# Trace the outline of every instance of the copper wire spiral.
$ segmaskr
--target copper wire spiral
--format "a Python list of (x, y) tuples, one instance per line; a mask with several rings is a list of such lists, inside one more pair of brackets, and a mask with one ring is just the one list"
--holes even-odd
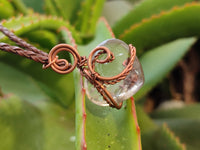
[[(51, 66), (52, 69), (56, 72), (62, 74), (66, 74), (72, 72), (74, 70), (78, 63), (79, 62), (81, 61), (81, 58), (76, 49), (71, 46), (67, 44), (59, 44), (52, 48), (48, 56), (48, 62), (49, 62), (48, 64), (44, 64), (43, 67), (45, 69)], [(62, 51), (66, 51), (72, 54), (72, 55), (74, 59), (74, 64), (72, 65), (65, 59), (58, 59), (58, 58), (57, 54)], [(62, 63), (64, 65), (59, 65)]]
[[(103, 64), (104, 63), (108, 63), (114, 60), (115, 58), (112, 52), (107, 48), (102, 46), (100, 47), (95, 48), (89, 55), (88, 59), (85, 57), (81, 57), (75, 48), (67, 44), (59, 44), (52, 48), (52, 49), (49, 54), (48, 59), (48, 64), (43, 65), (43, 69), (50, 67), (56, 72), (62, 74), (66, 74), (72, 72), (75, 68), (75, 67), (79, 68), (81, 75), (85, 77), (90, 83), (94, 85), (94, 86), (97, 90), (103, 97), (106, 102), (112, 107), (119, 109), (122, 107), (122, 103), (118, 104), (107, 90), (105, 84), (114, 84), (126, 78), (126, 77), (132, 69), (133, 67), (133, 63), (135, 59), (136, 53), (136, 48), (129, 44), (130, 56), (127, 60), (126, 66), (124, 70), (119, 74), (112, 77), (105, 77), (101, 76), (98, 72), (95, 71), (95, 62)], [(72, 65), (65, 59), (58, 59), (58, 58), (57, 54), (62, 51), (66, 51), (72, 54), (74, 61), (73, 65)], [(102, 54), (107, 54), (106, 58), (102, 60), (97, 59)]]

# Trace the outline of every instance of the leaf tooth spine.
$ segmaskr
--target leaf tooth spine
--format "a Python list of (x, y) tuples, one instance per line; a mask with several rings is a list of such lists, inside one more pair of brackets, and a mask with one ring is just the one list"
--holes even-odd
[(200, 4), (196, 1), (192, 1), (191, 4)]
[(48, 16), (44, 16), (44, 18), (49, 19), (50, 19), (50, 15), (46, 15)]
[(6, 23), (8, 21), (4, 19), (1, 21), (1, 23), (2, 25)]
[(53, 19), (56, 20), (59, 18), (57, 16), (53, 16)]
[(142, 21), (143, 23), (149, 21), (147, 20), (149, 19), (146, 18), (142, 19)]
[(31, 22), (29, 23), (34, 24), (34, 21), (32, 20), (29, 21)]
[(197, 1), (193, 1), (189, 3), (187, 3), (183, 6), (190, 6), (199, 5), (200, 3), (197, 2)]
[(44, 15), (42, 15), (36, 14), (36, 17), (40, 18), (44, 18), (48, 16)]
[(18, 15), (21, 17), (25, 16), (21, 13)]
[(58, 18), (59, 21), (63, 21), (63, 18), (61, 17)]
[(29, 14), (28, 17), (32, 17), (30, 18), (34, 17), (34, 14)]
[(45, 18), (46, 16), (47, 18), (52, 16), (50, 15), (44, 15), (46, 14), (43, 15), (41, 16)]
[(179, 137), (177, 137), (175, 138), (178, 143), (180, 143), (180, 141)]
[(13, 20), (17, 17), (14, 16), (12, 16), (11, 19)]
[[(140, 23), (137, 23), (133, 25), (129, 29), (127, 29), (120, 35), (119, 38), (122, 38), (132, 30), (140, 25)], [(146, 19), (147, 20), (147, 19)], [(147, 22), (147, 21), (146, 22)]]
[(99, 21), (100, 21), (100, 20), (104, 22), (108, 30), (109, 31), (112, 38), (115, 38), (115, 36), (112, 30), (112, 29), (107, 21), (104, 17), (101, 17)]
[(10, 19), (6, 20), (6, 22), (10, 22), (14, 20), (15, 19), (9, 18)]
[(33, 23), (37, 23), (41, 21), (39, 20), (38, 18), (34, 20)]
[(155, 19), (160, 17), (162, 15), (158, 14), (156, 14), (152, 15), (153, 16), (149, 19), (146, 20), (149, 21), (152, 19)]
[(181, 149), (186, 150), (186, 146), (183, 142), (182, 147), (183, 148)]
[(24, 16), (21, 14), (15, 18), (15, 20), (19, 20)]
[(183, 145), (180, 141), (179, 137), (177, 137), (174, 135), (174, 131), (173, 133), (169, 128), (165, 122), (163, 125), (163, 126), (166, 133), (169, 134), (172, 139), (175, 139), (176, 143), (183, 148), (183, 150), (187, 149), (186, 148), (184, 143)]
[(40, 19), (50, 19), (52, 17), (44, 15), (40, 17), (42, 18)]
[(191, 4), (192, 3), (187, 3), (183, 6), (190, 6)]
[(176, 6), (175, 6), (171, 9), (174, 10), (176, 10), (180, 7)]
[(66, 23), (69, 25), (70, 23), (67, 19)]
[(85, 7), (83, 6), (87, 4), (85, 3), (87, 2), (83, 1), (81, 2), (81, 6), (78, 12), (77, 13), (78, 16), (80, 17), (82, 13), (82, 9)]
[(44, 19), (49, 19), (51, 17), (44, 15), (43, 15), (39, 18)]
[(36, 13), (34, 13), (30, 15), (34, 16), (32, 17), (37, 17)]
[(166, 11), (161, 11), (160, 15), (163, 15), (167, 13)]
[(47, 18), (49, 19), (53, 19), (53, 16), (52, 15), (48, 15)]
[(22, 28), (25, 27), (24, 23), (21, 23), (21, 26)]
[(13, 28), (11, 28), (10, 31), (14, 33), (15, 32)]
[(35, 13), (35, 16), (38, 17), (40, 16), (39, 13)]
[(38, 16), (36, 20), (39, 22), (41, 21), (41, 16)]
[(95, 9), (95, 3), (91, 8), (92, 11), (96, 10)]

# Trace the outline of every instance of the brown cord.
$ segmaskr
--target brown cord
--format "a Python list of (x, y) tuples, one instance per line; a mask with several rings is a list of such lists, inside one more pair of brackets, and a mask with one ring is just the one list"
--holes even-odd
[(28, 51), (32, 51), (33, 52), (41, 55), (44, 56), (48, 57), (48, 54), (44, 52), (29, 44), (25, 41), (15, 35), (5, 27), (0, 24), (0, 31), (5, 35), (12, 41), (14, 42), (19, 46), (24, 48)]
[[(6, 43), (0, 43), (0, 49), (4, 51), (10, 52), (21, 56), (24, 57), (31, 59), (37, 62), (39, 62), (46, 65), (49, 64), (48, 57), (49, 54), (45, 52), (38, 49), (32, 45), (30, 44), (18, 37), (5, 27), (0, 24), (0, 31), (12, 41), (16, 43), (16, 44), (21, 47), (13, 46), (12, 46)], [(62, 62), (60, 62), (59, 65), (62, 66), (65, 64)], [(19, 48), (22, 47), (26, 49)]]
[(37, 53), (33, 53), (35, 52), (25, 50), (16, 46), (12, 46), (5, 43), (0, 43), (0, 49), (4, 51), (10, 52), (24, 57), (31, 59), (37, 62), (39, 62), (43, 64), (47, 64), (48, 62), (48, 57), (42, 55)]
[[(107, 90), (105, 84), (115, 84), (126, 78), (126, 77), (132, 69), (136, 54), (136, 48), (131, 45), (129, 45), (130, 54), (130, 58), (127, 59), (125, 69), (119, 74), (115, 76), (111, 77), (104, 77), (100, 76), (100, 74), (95, 71), (95, 62), (103, 64), (103, 63), (107, 63), (113, 61), (115, 58), (112, 52), (107, 48), (102, 46), (100, 47), (95, 48), (90, 54), (88, 58), (80, 56), (77, 50), (73, 47), (67, 44), (59, 44), (52, 48), (49, 54), (46, 53), (29, 44), (20, 38), (15, 35), (10, 31), (6, 28), (4, 27), (0, 24), (0, 31), (11, 40), (15, 42), (19, 47), (10, 45), (5, 43), (0, 43), (0, 49), (4, 51), (13, 53), (33, 60), (37, 62), (39, 62), (43, 64), (43, 69), (50, 67), (56, 72), (62, 74), (66, 74), (72, 72), (75, 68), (75, 67), (79, 68), (81, 75), (85, 77), (97, 90), (103, 97), (106, 102), (112, 107), (119, 109), (122, 107), (122, 103), (118, 104)], [(66, 59), (59, 59), (57, 55), (57, 54), (62, 51), (66, 51), (72, 54), (74, 61), (73, 65), (69, 63)], [(98, 57), (102, 54), (107, 54), (107, 57), (103, 60), (99, 60)], [(26, 49), (19, 48), (22, 47)]]

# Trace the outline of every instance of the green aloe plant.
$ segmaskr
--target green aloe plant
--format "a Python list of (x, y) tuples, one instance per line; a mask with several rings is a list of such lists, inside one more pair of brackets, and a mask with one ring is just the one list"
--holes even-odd
[[(11, 30), (18, 36), (22, 38), (44, 51), (48, 52), (55, 45), (59, 43), (67, 43), (73, 46), (77, 45), (78, 52), (82, 56), (88, 56), (91, 50), (103, 41), (114, 37), (122, 40), (135, 46), (137, 50), (137, 54), (143, 67), (145, 78), (145, 83), (141, 90), (134, 97), (138, 104), (135, 109), (134, 99), (128, 99), (120, 110), (108, 107), (104, 107), (98, 106), (89, 101), (82, 86), (82, 79), (78, 69), (67, 75), (61, 75), (56, 73), (50, 69), (43, 70), (41, 64), (26, 59), (15, 55), (0, 51), (0, 149), (7, 150), (40, 150), (52, 150), (56, 149), (61, 150), (68, 149), (87, 150), (121, 150), (125, 149), (129, 150), (154, 149), (183, 150), (187, 148), (193, 150), (198, 149), (198, 137), (195, 132), (199, 131), (197, 127), (199, 121), (198, 116), (188, 115), (187, 111), (198, 111), (198, 105), (194, 109), (184, 108), (180, 112), (176, 110), (168, 112), (159, 111), (153, 113), (150, 117), (142, 110), (140, 102), (144, 100), (148, 92), (165, 78), (168, 73), (174, 68), (177, 63), (188, 51), (197, 40), (200, 28), (200, 2), (192, 0), (170, 0), (166, 1), (158, 0), (146, 0), (134, 2), (130, 1), (131, 9), (125, 16), (118, 18), (111, 28), (105, 18), (101, 18), (104, 4), (109, 2), (102, 0), (46, 0), (42, 1), (38, 0), (25, 1), (17, 0), (0, 0), (0, 14), (1, 24)], [(192, 139), (188, 140), (184, 134), (185, 130), (189, 130), (192, 123), (197, 124), (195, 128), (191, 129), (191, 133), (195, 135)], [(0, 33), (0, 41), (12, 44), (7, 37)], [(67, 54), (64, 57), (69, 60), (71, 55)], [(182, 128), (178, 127), (182, 124)]]

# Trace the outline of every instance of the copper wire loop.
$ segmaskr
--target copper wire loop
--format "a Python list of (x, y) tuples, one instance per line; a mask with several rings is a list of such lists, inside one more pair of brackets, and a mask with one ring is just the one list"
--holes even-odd
[[(122, 107), (122, 103), (118, 104), (107, 90), (105, 84), (114, 84), (126, 78), (126, 77), (132, 69), (136, 54), (136, 49), (130, 43), (129, 48), (130, 52), (130, 56), (127, 60), (125, 69), (119, 74), (112, 77), (105, 77), (101, 76), (98, 72), (95, 71), (95, 62), (103, 64), (103, 63), (107, 63), (113, 61), (115, 58), (112, 52), (107, 48), (102, 46), (100, 47), (95, 48), (89, 55), (88, 60), (85, 56), (83, 57), (80, 56), (76, 49), (71, 46), (67, 44), (59, 44), (52, 48), (52, 49), (49, 54), (48, 59), (48, 64), (43, 65), (44, 70), (45, 69), (49, 67), (50, 67), (55, 71), (58, 73), (62, 74), (66, 74), (72, 72), (75, 68), (75, 67), (79, 68), (81, 75), (85, 77), (90, 83), (94, 85), (94, 86), (97, 90), (103, 97), (106, 102), (112, 107), (119, 109)], [(67, 60), (63, 59), (58, 59), (58, 58), (57, 54), (62, 51), (66, 51), (72, 54), (74, 61), (73, 65), (70, 64)], [(107, 54), (106, 58), (102, 60), (97, 59), (102, 54)]]
[[(77, 65), (78, 61), (81, 61), (81, 58), (76, 49), (71, 46), (67, 44), (59, 44), (52, 48), (50, 52), (48, 58), (48, 62), (50, 63), (43, 65), (44, 70), (45, 69), (49, 67), (50, 67), (56, 72), (61, 74), (65, 74), (69, 73), (73, 71)], [(57, 54), (62, 51), (66, 51), (72, 54), (72, 55), (74, 59), (74, 64), (72, 65), (65, 59), (58, 59), (58, 58)], [(63, 65), (59, 65), (62, 61)]]

